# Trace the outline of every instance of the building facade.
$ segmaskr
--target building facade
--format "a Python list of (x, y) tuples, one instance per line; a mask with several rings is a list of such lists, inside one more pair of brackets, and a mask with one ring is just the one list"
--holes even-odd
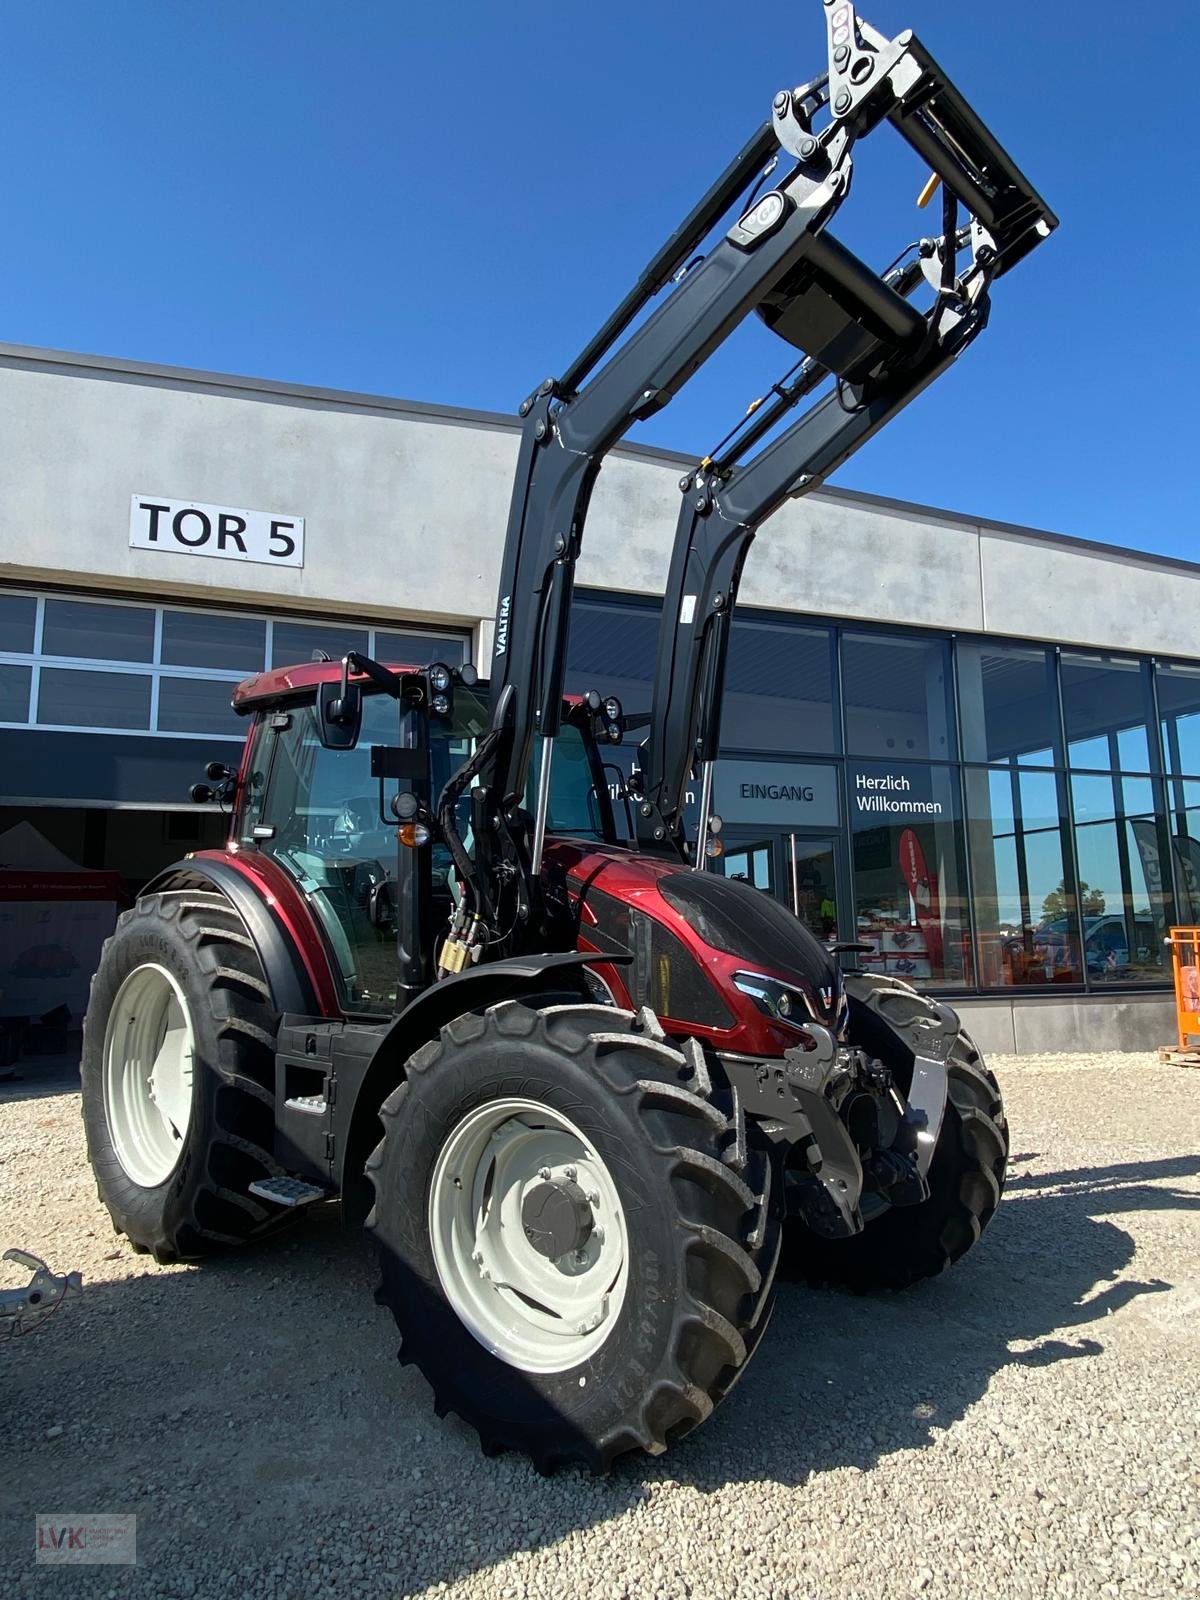
[[(862, 963), (954, 997), (987, 1049), (1148, 1048), (1170, 1037), (1169, 965), (1162, 942), (1171, 923), (1200, 919), (1200, 567), (828, 488), (786, 508), (761, 532), (747, 564), (730, 660), (716, 793), (727, 848), (719, 865), (783, 899), (818, 932), (867, 943)], [(0, 345), (0, 408), (10, 446), (0, 464), (0, 834), (25, 821), (80, 867), (120, 873), (131, 891), (163, 863), (222, 836), (223, 818), (186, 800), (208, 760), (232, 758), (244, 730), (228, 707), (231, 685), (263, 667), (356, 648), (385, 659), (486, 662), (517, 429), (513, 418)], [(571, 686), (619, 694), (629, 711), (645, 707), (683, 457), (623, 446), (605, 463), (588, 523), (571, 645)]]

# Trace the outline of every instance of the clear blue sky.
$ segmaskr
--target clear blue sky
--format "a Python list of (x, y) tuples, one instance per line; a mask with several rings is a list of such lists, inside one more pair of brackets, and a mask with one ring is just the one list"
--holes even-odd
[[(0, 339), (510, 412), (542, 375), (563, 369), (663, 238), (769, 108), (773, 91), (812, 75), (824, 62), (820, 0), (737, 6), (715, 0), (416, 4), (402, 0), (73, 0), (2, 11)], [(1197, 560), (1198, 217), (1196, 166), (1200, 9), (1187, 0), (1157, 5), (952, 4), (864, 0), (866, 18), (889, 34), (911, 25), (956, 78), (1063, 219), (1054, 238), (995, 288), (992, 326), (960, 365), (840, 472), (840, 484)], [(632, 438), (700, 454), (788, 362), (787, 348), (754, 329)], [(932, 223), (912, 206), (922, 172), (875, 156), (882, 133), (860, 155), (848, 241), (878, 265)]]

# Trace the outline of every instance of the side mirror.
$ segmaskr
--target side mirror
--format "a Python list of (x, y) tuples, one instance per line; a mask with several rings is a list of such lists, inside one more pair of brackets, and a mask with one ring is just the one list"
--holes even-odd
[(333, 750), (349, 750), (355, 747), (360, 736), (363, 712), (362, 689), (357, 685), (326, 681), (319, 686), (316, 708), (319, 740), (324, 747)]

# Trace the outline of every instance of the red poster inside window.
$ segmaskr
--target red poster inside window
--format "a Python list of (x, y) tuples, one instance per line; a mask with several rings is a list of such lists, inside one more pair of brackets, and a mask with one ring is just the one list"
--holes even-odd
[(913, 906), (916, 923), (924, 936), (926, 948), (933, 970), (937, 971), (942, 965), (942, 942), (936, 877), (929, 873), (923, 848), (915, 831), (909, 827), (901, 832), (898, 842), (898, 849), (900, 869)]

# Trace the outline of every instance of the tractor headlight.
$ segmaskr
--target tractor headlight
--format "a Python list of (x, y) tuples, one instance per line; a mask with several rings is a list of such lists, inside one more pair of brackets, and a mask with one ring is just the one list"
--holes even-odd
[(432, 698), (431, 703), (431, 707), (434, 713), (444, 716), (449, 714), (450, 708), (450, 701), (448, 696), (444, 693), (435, 693)]
[(434, 663), (428, 669), (428, 678), (431, 691), (435, 695), (444, 695), (449, 691), (452, 680), (451, 668), (442, 663)]
[(755, 973), (739, 972), (732, 977), (735, 987), (752, 999), (759, 1010), (774, 1020), (780, 1021), (799, 1031), (811, 1017), (811, 1009), (803, 992), (776, 979)]
[(622, 715), (622, 706), (620, 700), (613, 695), (604, 700), (603, 709), (605, 718), (610, 722), (620, 722)]

